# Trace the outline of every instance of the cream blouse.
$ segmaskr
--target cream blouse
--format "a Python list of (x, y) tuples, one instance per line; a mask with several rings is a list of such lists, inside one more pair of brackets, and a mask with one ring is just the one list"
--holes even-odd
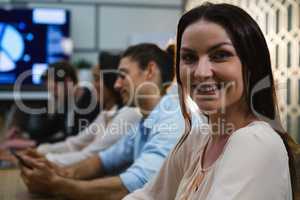
[[(206, 200), (292, 200), (292, 195), (287, 153), (284, 144), (280, 137), (266, 122), (260, 121), (255, 121), (233, 133), (228, 140), (223, 152), (215, 162), (208, 169), (201, 169), (201, 158), (204, 148), (209, 140), (209, 135), (201, 134), (199, 128), (194, 128), (186, 140), (176, 153), (170, 154), (156, 178), (141, 189), (131, 194), (123, 199), (130, 200), (136, 199), (141, 200)], [(195, 179), (200, 177), (201, 180), (197, 187), (190, 191), (190, 185)]]

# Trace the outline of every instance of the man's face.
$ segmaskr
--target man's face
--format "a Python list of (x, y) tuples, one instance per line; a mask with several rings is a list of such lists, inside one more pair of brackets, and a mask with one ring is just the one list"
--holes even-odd
[(137, 104), (135, 102), (138, 94), (136, 92), (138, 87), (147, 80), (146, 77), (146, 72), (139, 67), (138, 62), (135, 61), (129, 57), (125, 57), (121, 59), (118, 70), (119, 70), (119, 75), (114, 85), (115, 89), (119, 91), (121, 95), (124, 104), (130, 105), (133, 106)]

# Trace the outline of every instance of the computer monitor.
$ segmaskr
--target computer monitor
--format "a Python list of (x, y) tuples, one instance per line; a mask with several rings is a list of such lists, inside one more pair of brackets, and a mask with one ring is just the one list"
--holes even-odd
[(0, 92), (11, 92), (16, 82), (20, 83), (23, 91), (41, 90), (42, 86), (41, 76), (47, 68), (49, 63), (52, 63), (63, 59), (68, 60), (70, 55), (65, 50), (63, 47), (64, 42), (70, 40), (70, 15), (69, 11), (62, 9), (36, 8), (34, 9), (0, 9)]

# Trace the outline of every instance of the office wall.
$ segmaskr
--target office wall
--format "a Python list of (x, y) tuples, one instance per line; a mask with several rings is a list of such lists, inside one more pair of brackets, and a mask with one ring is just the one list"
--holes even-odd
[(86, 59), (93, 63), (97, 62), (98, 53), (103, 50), (117, 51), (122, 50), (131, 44), (141, 41), (160, 41), (161, 45), (170, 37), (175, 35), (177, 22), (182, 10), (181, 0), (92, 0), (0, 0), (0, 6), (3, 7), (7, 6), (36, 8), (37, 7), (44, 7), (65, 8), (71, 10), (71, 36), (74, 41), (74, 54), (72, 58), (73, 62), (79, 59)]
[[(279, 101), (279, 109), (281, 114), (281, 118), (287, 131), (300, 143), (300, 63), (300, 0), (286, 0), (282, 1), (276, 0), (262, 0), (258, 1), (240, 0), (209, 0), (211, 3), (230, 3), (239, 6), (247, 11), (259, 24), (266, 38), (269, 47), (273, 69), (273, 73), (276, 85), (278, 99)], [(189, 0), (187, 0), (186, 10), (188, 10), (208, 0)]]

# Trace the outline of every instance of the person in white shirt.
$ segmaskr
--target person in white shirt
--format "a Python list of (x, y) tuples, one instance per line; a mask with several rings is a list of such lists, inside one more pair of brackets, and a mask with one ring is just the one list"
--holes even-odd
[[(165, 162), (155, 179), (142, 188), (127, 196), (123, 200), (257, 200), (290, 200), (295, 199), (295, 182), (296, 178), (292, 152), (298, 147), (282, 128), (278, 113), (270, 57), (266, 41), (256, 22), (241, 8), (228, 4), (213, 4), (207, 3), (193, 9), (183, 15), (179, 22), (177, 36), (176, 69), (182, 111), (186, 122), (186, 132)], [(199, 108), (208, 118), (208, 124), (197, 127), (191, 126), (190, 107), (187, 103), (188, 96), (192, 98)]]
[[(83, 160), (100, 151), (107, 148), (119, 140), (123, 136), (124, 136), (131, 127), (141, 119), (141, 115), (138, 109), (134, 107), (128, 107), (126, 106), (120, 109), (118, 104), (117, 104), (119, 96), (112, 87), (110, 88), (106, 85), (112, 85), (116, 78), (110, 77), (113, 79), (106, 78), (107, 74), (103, 75), (103, 81), (100, 80), (100, 69), (97, 65), (93, 70), (94, 84), (97, 92), (98, 100), (103, 99), (103, 110), (91, 124), (76, 136), (68, 137), (65, 141), (52, 144), (42, 144), (37, 149), (38, 152), (45, 155), (48, 160), (61, 166), (68, 166)], [(99, 95), (103, 95), (102, 99)]]

